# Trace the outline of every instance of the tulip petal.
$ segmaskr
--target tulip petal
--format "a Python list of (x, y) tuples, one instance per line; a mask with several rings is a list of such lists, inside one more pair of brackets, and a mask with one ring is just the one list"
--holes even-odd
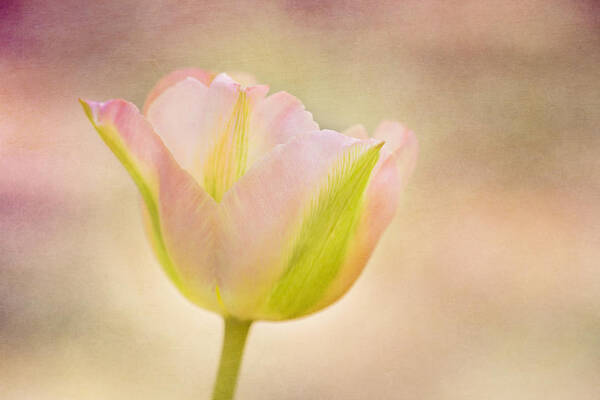
[(359, 141), (331, 131), (323, 131), (298, 135), (285, 144), (277, 147), (248, 171), (224, 197), (222, 205), (226, 247), (219, 254), (221, 283), (223, 300), (229, 312), (240, 318), (277, 320), (297, 316), (318, 299), (336, 273), (356, 220), (370, 172), (377, 159), (380, 145), (377, 141)]
[(319, 130), (318, 126), (314, 121), (310, 112), (306, 111), (302, 103), (295, 97), (285, 92), (278, 92), (268, 97), (257, 105), (253, 113), (250, 123), (250, 144), (248, 160), (250, 164), (261, 158), (277, 145), (287, 143), (294, 135)]
[(269, 88), (265, 86), (255, 86), (242, 89), (240, 85), (225, 74), (219, 74), (211, 85), (203, 115), (201, 131), (206, 137), (206, 145), (200, 147), (196, 156), (195, 176), (205, 189), (216, 201), (220, 202), (223, 196), (240, 177), (244, 175), (248, 166), (249, 128), (250, 116), (255, 105), (261, 102)]
[(196, 178), (213, 198), (219, 202), (225, 193), (237, 179), (245, 173), (247, 164), (248, 138), (248, 123), (251, 106), (254, 100), (241, 86), (225, 74), (219, 74), (209, 88), (210, 92), (202, 115), (200, 132), (204, 135), (203, 144), (198, 150), (196, 156), (194, 174)]
[(147, 97), (143, 109), (143, 114), (146, 115), (149, 108), (156, 98), (157, 98), (168, 88), (189, 77), (197, 80), (208, 87), (215, 76), (213, 73), (197, 68), (187, 68), (185, 69), (177, 70), (170, 73), (162, 78), (158, 82), (150, 92)]
[(150, 125), (132, 104), (119, 99), (101, 103), (80, 100), (88, 117), (104, 141), (122, 163), (132, 177), (141, 193), (145, 206), (145, 221), (153, 248), (166, 273), (180, 291), (191, 301), (205, 308), (222, 312), (222, 308), (215, 293), (216, 279), (213, 256), (215, 232), (216, 203), (199, 187), (192, 177), (179, 166)]
[(323, 297), (311, 310), (311, 313), (323, 308), (334, 302), (346, 293), (356, 280), (362, 271), (381, 236), (392, 220), (396, 211), (401, 192), (411, 174), (415, 166), (418, 150), (418, 144), (414, 134), (397, 123), (385, 123), (379, 126), (386, 130), (377, 129), (378, 138), (387, 137), (390, 141), (385, 144), (382, 150), (388, 150), (382, 157), (381, 164), (377, 166), (367, 189), (364, 211), (353, 238), (341, 273), (336, 278)]
[(164, 90), (148, 107), (145, 113), (146, 117), (181, 166), (191, 172), (200, 141), (204, 139), (200, 133), (201, 129), (202, 112), (206, 104), (209, 88), (199, 81), (193, 78), (188, 77)]
[(363, 195), (369, 181), (370, 174), (378, 159), (381, 145), (365, 148), (357, 147), (346, 153), (334, 171), (330, 173), (327, 184), (321, 190), (318, 197), (312, 203), (309, 211), (303, 220), (302, 227), (294, 241), (293, 248), (289, 255), (288, 265), (284, 274), (277, 283), (270, 295), (267, 307), (278, 312), (287, 317), (298, 317), (308, 312), (321, 299), (337, 276), (348, 253), (363, 207)]
[(389, 154), (395, 159), (400, 175), (401, 185), (404, 186), (408, 178), (414, 170), (418, 152), (418, 143), (413, 132), (409, 130), (396, 121), (383, 121), (376, 129), (374, 133), (374, 137), (383, 140), (385, 143), (383, 150), (385, 154)]
[(262, 101), (269, 88), (265, 86), (254, 86), (245, 88), (225, 74), (218, 74), (208, 86), (194, 78), (188, 77), (165, 89), (150, 105), (147, 110), (147, 117), (180, 164), (187, 169), (214, 199), (218, 201), (237, 179), (244, 174), (247, 166), (250, 115), (254, 106)]

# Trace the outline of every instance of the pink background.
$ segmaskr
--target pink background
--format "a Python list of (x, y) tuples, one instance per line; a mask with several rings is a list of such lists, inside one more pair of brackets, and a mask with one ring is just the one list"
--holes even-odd
[(142, 230), (137, 191), (127, 174), (89, 125), (76, 98), (103, 100), (120, 96), (140, 104), (158, 78), (175, 68), (194, 66), (219, 71), (248, 71), (275, 90), (286, 90), (300, 97), (322, 127), (341, 130), (360, 121), (372, 130), (382, 118), (400, 119), (417, 133), (421, 146), (420, 159), (397, 216), (356, 286), (338, 303), (316, 316), (287, 323), (260, 323), (253, 327), (239, 385), (238, 399), (546, 399), (599, 399), (600, 387), (600, 8), (594, 0), (464, 1), (222, 1), (218, 2), (109, 0), (100, 2), (1, 0), (0, 9), (0, 399), (208, 399), (222, 337), (220, 319), (187, 303), (164, 277), (147, 244)]

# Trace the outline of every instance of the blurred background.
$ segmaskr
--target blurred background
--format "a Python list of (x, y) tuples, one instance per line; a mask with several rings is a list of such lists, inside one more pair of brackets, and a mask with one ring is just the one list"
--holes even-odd
[(286, 323), (257, 323), (252, 331), (238, 389), (238, 399), (599, 399), (600, 387), (600, 2), (588, 0), (342, 1), (154, 1), (0, 0), (0, 399), (208, 399), (221, 347), (221, 319), (186, 302), (164, 277), (148, 246), (142, 229), (137, 190), (127, 174), (90, 126), (77, 102), (78, 96), (98, 100), (121, 97), (141, 104), (156, 80), (173, 69), (192, 66), (218, 71), (247, 71), (271, 86), (271, 92), (287, 90), (301, 99), (322, 127), (340, 130), (359, 122), (372, 130), (382, 118), (399, 119), (416, 132), (421, 146), (420, 159), (397, 216), (355, 287), (338, 303), (315, 316)]

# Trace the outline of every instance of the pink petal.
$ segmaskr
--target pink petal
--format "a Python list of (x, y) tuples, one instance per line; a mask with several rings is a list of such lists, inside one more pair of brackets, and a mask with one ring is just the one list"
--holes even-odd
[(204, 163), (206, 159), (214, 147), (225, 125), (230, 118), (234, 109), (235, 104), (239, 97), (241, 86), (225, 74), (219, 74), (213, 81), (209, 87), (205, 102), (198, 114), (194, 115), (198, 122), (198, 129), (196, 132), (198, 139), (198, 145), (195, 149), (193, 174), (200, 183), (202, 182)]
[(220, 74), (213, 79), (208, 87), (194, 78), (188, 77), (167, 88), (151, 103), (146, 112), (147, 118), (181, 165), (193, 174), (198, 181), (203, 184), (203, 171), (207, 157), (214, 148), (227, 123), (232, 117), (232, 113), (241, 91), (245, 89), (250, 109), (263, 100), (268, 90), (267, 86), (255, 86), (244, 89), (226, 74)]
[(259, 159), (269, 152), (275, 145), (287, 143), (294, 136), (298, 134), (315, 131), (319, 129), (318, 125), (314, 121), (310, 112), (306, 111), (302, 103), (295, 97), (285, 92), (278, 92), (268, 97), (257, 105), (252, 116), (250, 124), (250, 146), (248, 160), (251, 163)]
[(130, 173), (139, 188), (145, 203), (145, 220), (151, 242), (156, 253), (167, 274), (184, 295), (193, 302), (203, 307), (220, 312), (222, 309), (215, 293), (216, 276), (214, 269), (214, 243), (216, 235), (216, 226), (217, 204), (197, 184), (193, 178), (177, 164), (158, 136), (133, 104), (120, 100), (112, 100), (104, 103), (81, 101), (88, 116), (105, 142)]
[(143, 109), (144, 115), (147, 115), (148, 109), (154, 100), (170, 87), (187, 78), (190, 77), (194, 78), (202, 83), (206, 86), (208, 86), (216, 74), (197, 68), (188, 68), (174, 71), (163, 77), (154, 87), (147, 96)]
[(200, 135), (202, 116), (210, 89), (198, 80), (188, 77), (167, 88), (154, 100), (146, 110), (145, 115), (181, 166), (189, 171), (193, 168), (194, 159), (201, 140), (205, 138)]
[(265, 295), (282, 273), (285, 266), (282, 258), (300, 217), (311, 198), (326, 178), (333, 164), (348, 148), (362, 142), (332, 131), (323, 131), (296, 135), (286, 144), (278, 146), (249, 170), (232, 188), (225, 196), (222, 203), (224, 230), (224, 246), (218, 255), (221, 283), (221, 295), (228, 311), (240, 318), (273, 319), (272, 315), (257, 314)]
[[(221, 161), (230, 160), (228, 156), (233, 150), (231, 136), (235, 133), (231, 131), (236, 124), (231, 121), (237, 121), (242, 109), (248, 105), (244, 104), (236, 108), (242, 88), (240, 84), (234, 81), (227, 74), (219, 74), (210, 85), (202, 111), (197, 115), (199, 127), (196, 133), (198, 140), (198, 145), (194, 148), (195, 152), (192, 173), (198, 182), (215, 198), (219, 198), (224, 190), (226, 185), (221, 181), (231, 174), (222, 174), (217, 164)], [(248, 96), (248, 100), (252, 101), (252, 96)]]
[(386, 153), (390, 154), (395, 160), (400, 174), (400, 182), (403, 187), (412, 173), (416, 164), (418, 149), (418, 143), (413, 132), (409, 130), (396, 121), (384, 121), (375, 129), (374, 137), (383, 140), (385, 144), (382, 150)]

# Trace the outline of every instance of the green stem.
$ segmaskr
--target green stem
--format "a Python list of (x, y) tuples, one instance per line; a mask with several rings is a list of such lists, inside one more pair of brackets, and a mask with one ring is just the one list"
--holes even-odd
[(243, 321), (230, 317), (225, 319), (224, 336), (220, 362), (218, 372), (213, 391), (213, 400), (231, 400), (234, 396), (239, 371), (246, 341), (252, 321)]

